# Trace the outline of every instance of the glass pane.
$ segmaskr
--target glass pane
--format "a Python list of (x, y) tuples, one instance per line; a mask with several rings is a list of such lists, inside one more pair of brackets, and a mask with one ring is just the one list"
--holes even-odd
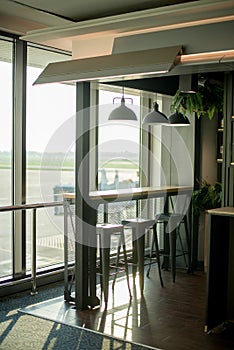
[[(0, 194), (0, 205), (3, 206), (12, 204), (12, 131), (12, 78), (13, 66), (12, 61), (13, 43), (8, 41), (0, 40), (0, 88), (1, 92), (0, 115)], [(0, 213), (0, 218), (1, 222), (0, 229), (0, 277), (12, 274), (12, 230), (11, 213)]]
[[(33, 86), (34, 82), (48, 62), (53, 62), (63, 60), (68, 60), (69, 56), (29, 46), (28, 51), (27, 84), (27, 193), (27, 203), (62, 201), (62, 191), (74, 191), (74, 164), (75, 112), (75, 85), (67, 84), (49, 84)], [(63, 263), (63, 211), (61, 207), (37, 209), (37, 268), (47, 267), (59, 263)], [(31, 252), (31, 213), (27, 214), (27, 269), (30, 270)], [(66, 143), (67, 139), (71, 142)]]
[[(120, 89), (118, 93), (111, 91), (99, 89), (99, 128), (98, 151), (98, 190), (130, 189), (135, 187), (139, 187), (139, 167), (140, 135), (140, 96), (124, 93), (125, 105), (129, 108), (134, 111), (137, 117), (137, 121), (123, 121), (121, 120), (109, 121), (108, 118), (111, 112), (120, 105), (122, 94)], [(122, 219), (136, 216), (136, 201), (125, 201), (127, 202), (108, 203), (108, 222), (113, 223), (120, 223)], [(99, 210), (98, 221), (103, 222), (102, 210)]]
[(100, 190), (106, 190), (118, 188), (130, 188), (139, 186), (139, 164), (140, 116), (140, 96), (127, 94), (126, 92), (124, 95), (126, 106), (134, 111), (137, 117), (138, 121), (108, 121), (109, 115), (113, 109), (119, 107), (122, 93), (118, 93), (104, 90), (99, 90), (99, 150), (98, 154), (99, 163), (98, 186)]

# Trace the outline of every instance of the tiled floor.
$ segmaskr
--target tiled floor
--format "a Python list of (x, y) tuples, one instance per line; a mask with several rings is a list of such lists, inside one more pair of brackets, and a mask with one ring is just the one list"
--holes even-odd
[(199, 349), (216, 350), (234, 350), (234, 335), (229, 332), (228, 334), (208, 335), (204, 333), (205, 313), (205, 291), (206, 275), (200, 272), (193, 275), (189, 275), (184, 272), (177, 272), (176, 283), (171, 282), (171, 274), (165, 270), (163, 274), (165, 285), (164, 289), (160, 285), (156, 268), (153, 267), (150, 278), (145, 278), (145, 289), (144, 296), (140, 295), (138, 287), (138, 280), (136, 279), (135, 284), (131, 278), (131, 285), (133, 297), (130, 301), (126, 282), (123, 278), (116, 283), (114, 293), (110, 287), (108, 307), (105, 309), (102, 307), (91, 310), (80, 311), (76, 310), (75, 305), (64, 302), (63, 296), (29, 307), (24, 310), (38, 316), (61, 322), (69, 325), (85, 327), (97, 331), (119, 338), (123, 338), (130, 341), (169, 350), (175, 349), (182, 350), (195, 350)]

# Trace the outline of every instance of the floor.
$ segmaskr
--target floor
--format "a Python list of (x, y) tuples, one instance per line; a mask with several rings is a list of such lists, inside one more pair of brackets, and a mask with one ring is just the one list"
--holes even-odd
[(223, 332), (211, 335), (204, 332), (205, 306), (206, 273), (201, 272), (197, 272), (192, 276), (183, 271), (178, 271), (176, 277), (176, 283), (172, 283), (170, 271), (163, 271), (163, 276), (165, 287), (161, 288), (156, 268), (152, 268), (150, 278), (145, 278), (145, 286), (144, 297), (140, 296), (137, 278), (134, 282), (131, 277), (132, 300), (130, 300), (126, 282), (124, 278), (118, 280), (113, 294), (110, 285), (110, 293), (108, 305), (106, 309), (102, 306), (93, 310), (77, 311), (74, 304), (64, 302), (63, 296), (28, 307), (24, 310), (36, 315), (67, 324), (75, 326), (81, 326), (120, 338), (124, 338), (134, 342), (151, 346), (161, 349), (172, 350), (196, 350), (200, 349), (213, 350), (234, 350), (234, 338), (233, 329), (228, 329)]

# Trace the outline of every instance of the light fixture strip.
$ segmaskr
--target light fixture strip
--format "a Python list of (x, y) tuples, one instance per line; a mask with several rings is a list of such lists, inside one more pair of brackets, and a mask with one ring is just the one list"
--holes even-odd
[(170, 24), (147, 28), (142, 29), (125, 31), (125, 32), (118, 34), (115, 35), (116, 38), (121, 37), (129, 36), (132, 35), (136, 35), (154, 33), (169, 30), (173, 30), (198, 26), (210, 24), (214, 24), (219, 23), (233, 21), (234, 19), (234, 15), (229, 15), (231, 16), (227, 16), (211, 18), (186, 22), (180, 22), (172, 24)]
[(233, 61), (234, 59), (234, 50), (226, 50), (224, 51), (216, 51), (203, 53), (182, 55), (177, 57), (181, 64), (186, 65), (190, 65), (199, 64), (204, 62), (209, 63), (207, 62), (214, 63), (215, 61), (220, 62), (229, 60)]

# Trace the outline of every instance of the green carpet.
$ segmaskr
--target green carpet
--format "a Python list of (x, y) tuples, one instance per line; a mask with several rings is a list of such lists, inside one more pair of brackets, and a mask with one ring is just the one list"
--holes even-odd
[(73, 327), (25, 314), (22, 314), (14, 320), (12, 318), (0, 324), (1, 342), (0, 349), (9, 350), (35, 350), (44, 349), (73, 350), (77, 349), (82, 350), (112, 350), (116, 349), (131, 350), (137, 350), (150, 349), (140, 345), (122, 341), (111, 337), (105, 336), (100, 333), (95, 332), (79, 327)]
[[(32, 315), (33, 307), (29, 306), (38, 303), (42, 303), (51, 298), (57, 298), (61, 296), (63, 291), (63, 287), (59, 286), (48, 290), (43, 290), (37, 295), (33, 297), (25, 293), (17, 295), (13, 297), (2, 298), (0, 304), (0, 349), (3, 350), (88, 350), (139, 350), (156, 349), (154, 348), (145, 346), (125, 341), (108, 336), (98, 332), (93, 331), (77, 326), (71, 326)], [(28, 307), (31, 309), (30, 314), (25, 314), (25, 308), (23, 313), (18, 310)]]

